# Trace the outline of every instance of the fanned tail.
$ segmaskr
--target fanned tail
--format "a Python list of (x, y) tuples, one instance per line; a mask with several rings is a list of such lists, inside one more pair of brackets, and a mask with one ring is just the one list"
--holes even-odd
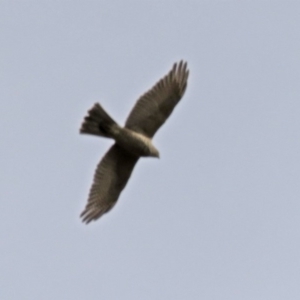
[(119, 125), (105, 112), (105, 111), (98, 102), (88, 111), (88, 115), (85, 117), (80, 129), (80, 133), (86, 134), (90, 134), (104, 137), (113, 138), (113, 129)]

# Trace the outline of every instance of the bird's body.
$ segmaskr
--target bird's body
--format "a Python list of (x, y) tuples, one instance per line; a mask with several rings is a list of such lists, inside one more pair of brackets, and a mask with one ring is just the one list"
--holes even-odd
[(188, 75), (187, 64), (181, 61), (179, 64), (174, 64), (172, 70), (151, 89), (139, 99), (129, 115), (124, 127), (119, 126), (105, 111), (97, 102), (88, 113), (81, 127), (80, 132), (114, 139), (115, 143), (108, 151), (98, 165), (95, 173), (94, 180), (86, 207), (81, 216), (84, 222), (88, 223), (93, 220), (96, 220), (111, 209), (115, 204), (121, 192), (126, 185), (134, 167), (139, 158), (148, 156), (159, 157), (159, 153), (152, 143), (152, 138), (156, 132), (169, 116), (178, 102), (182, 97), (186, 88)]
[(142, 156), (148, 156), (159, 157), (159, 155), (158, 151), (154, 146), (151, 139), (141, 134), (126, 128), (122, 128), (115, 137), (115, 139), (116, 143), (124, 149), (133, 154), (139, 157)]

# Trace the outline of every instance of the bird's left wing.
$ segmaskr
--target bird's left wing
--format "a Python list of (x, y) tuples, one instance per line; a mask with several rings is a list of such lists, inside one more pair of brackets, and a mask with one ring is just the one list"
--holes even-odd
[(182, 97), (186, 89), (189, 72), (187, 69), (187, 64), (180, 60), (179, 64), (174, 64), (172, 70), (163, 78), (155, 84), (153, 88), (140, 97), (130, 113), (124, 126), (130, 129), (152, 138), (156, 132), (169, 116), (178, 102)]
[(90, 191), (87, 205), (81, 215), (83, 222), (88, 223), (93, 220), (96, 220), (111, 209), (116, 203), (121, 192), (130, 178), (133, 169), (139, 157), (134, 156), (127, 152), (117, 145), (115, 143), (108, 151), (98, 165), (94, 176), (94, 180)]

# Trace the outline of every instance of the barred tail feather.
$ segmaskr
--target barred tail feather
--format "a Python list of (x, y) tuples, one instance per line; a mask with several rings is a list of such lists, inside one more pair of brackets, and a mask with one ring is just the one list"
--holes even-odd
[(88, 115), (85, 117), (80, 129), (80, 133), (86, 134), (90, 134), (105, 137), (113, 137), (112, 135), (112, 131), (113, 127), (118, 126), (116, 122), (109, 116), (101, 106), (98, 102), (88, 111)]

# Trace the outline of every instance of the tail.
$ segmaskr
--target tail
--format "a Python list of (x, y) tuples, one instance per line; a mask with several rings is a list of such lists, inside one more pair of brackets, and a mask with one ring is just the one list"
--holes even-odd
[(118, 125), (105, 111), (98, 102), (88, 111), (88, 116), (85, 117), (80, 129), (80, 133), (86, 134), (90, 134), (105, 137), (109, 137), (113, 138), (113, 129), (117, 127), (118, 127)]

